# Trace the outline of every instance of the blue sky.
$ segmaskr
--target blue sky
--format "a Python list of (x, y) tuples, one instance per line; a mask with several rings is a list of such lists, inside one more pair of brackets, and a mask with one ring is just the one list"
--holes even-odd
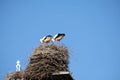
[(77, 1), (69, 0), (0, 0), (0, 57), (1, 55), (0, 62), (0, 80), (4, 79), (5, 74), (9, 73), (10, 72), (14, 72), (15, 70), (16, 61), (19, 59), (21, 63), (23, 71), (28, 63), (29, 57), (32, 53), (33, 49), (40, 45), (39, 40), (41, 38), (44, 36), (49, 34), (54, 35), (57, 33), (61, 32), (66, 34), (65, 38), (61, 41), (61, 43), (68, 47), (70, 52), (70, 65), (69, 63), (70, 70), (75, 80), (120, 80), (120, 1), (118, 0), (75, 0)]

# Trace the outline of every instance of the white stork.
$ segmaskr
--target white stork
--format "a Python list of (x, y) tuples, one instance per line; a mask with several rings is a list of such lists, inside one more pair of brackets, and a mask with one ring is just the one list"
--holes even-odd
[(53, 38), (52, 35), (46, 35), (48, 36), (44, 36), (41, 40), (40, 38), (40, 43), (49, 43), (52, 39)]
[(19, 59), (16, 63), (16, 71), (20, 71), (21, 67)]
[(60, 40), (66, 35), (63, 33), (59, 33), (55, 35), (52, 40), (53, 42), (57, 41), (60, 46)]

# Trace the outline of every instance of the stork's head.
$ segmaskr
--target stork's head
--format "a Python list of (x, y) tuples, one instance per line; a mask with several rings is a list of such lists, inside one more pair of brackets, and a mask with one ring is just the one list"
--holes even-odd
[(16, 63), (19, 64), (20, 64), (20, 61), (18, 59)]
[(40, 39), (40, 43), (43, 43), (43, 39)]
[(53, 37), (51, 41), (54, 42), (55, 42), (54, 38)]

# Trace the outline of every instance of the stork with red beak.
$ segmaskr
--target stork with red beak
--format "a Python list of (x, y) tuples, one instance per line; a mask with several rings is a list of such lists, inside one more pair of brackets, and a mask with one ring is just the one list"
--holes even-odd
[(52, 35), (46, 35), (48, 36), (44, 36), (41, 40), (40, 38), (40, 43), (43, 43), (41, 44), (45, 43), (49, 43), (52, 39), (53, 38)]
[(60, 46), (60, 40), (64, 38), (63, 37), (66, 35), (63, 33), (59, 33), (55, 35), (52, 40), (53, 42), (57, 41)]

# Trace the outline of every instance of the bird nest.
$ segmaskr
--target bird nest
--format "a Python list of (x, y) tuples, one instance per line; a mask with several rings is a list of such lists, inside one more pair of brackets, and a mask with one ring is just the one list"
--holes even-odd
[(30, 61), (26, 68), (24, 72), (24, 79), (27, 80), (45, 80), (50, 77), (51, 74), (55, 72), (64, 71), (69, 71), (68, 66), (69, 60), (68, 62), (69, 54), (68, 49), (66, 47), (62, 46), (51, 45), (45, 44), (47, 45), (40, 45), (39, 47), (35, 48), (35, 49), (30, 57)]
[(23, 72), (21, 71), (17, 71), (12, 73), (7, 74), (6, 79), (7, 80), (22, 80), (23, 78)]

